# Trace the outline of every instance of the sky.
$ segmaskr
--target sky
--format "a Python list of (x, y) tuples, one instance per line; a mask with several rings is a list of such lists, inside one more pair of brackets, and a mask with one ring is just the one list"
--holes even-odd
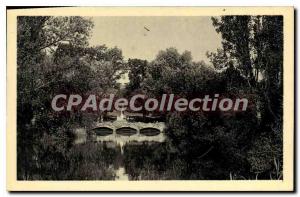
[[(106, 17), (93, 17), (94, 25), (91, 38), (89, 39), (90, 46), (100, 45), (104, 44), (109, 47), (117, 47), (122, 50), (125, 60), (129, 58), (135, 58), (144, 59), (150, 61), (154, 59), (160, 50), (165, 50), (166, 48), (173, 47), (177, 48), (180, 53), (186, 50), (190, 51), (192, 53), (193, 61), (202, 61), (209, 62), (206, 56), (206, 51), (216, 51), (216, 49), (221, 47), (221, 36), (217, 33), (212, 25), (211, 17), (195, 16), (183, 16), (178, 17), (170, 16), (153, 16), (149, 17), (145, 16), (134, 17), (136, 16), (114, 17), (104, 16)], [(147, 31), (144, 27), (148, 29)]]

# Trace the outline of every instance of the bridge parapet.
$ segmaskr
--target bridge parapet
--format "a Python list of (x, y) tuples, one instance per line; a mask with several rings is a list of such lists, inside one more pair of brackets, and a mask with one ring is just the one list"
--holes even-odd
[[(106, 122), (98, 123), (94, 129), (90, 130), (91, 137), (93, 138), (89, 138), (93, 141), (106, 142), (110, 141), (111, 142), (115, 142), (118, 144), (126, 144), (126, 143), (135, 141), (136, 142), (152, 142), (150, 141), (159, 142), (163, 142), (165, 139), (164, 131), (165, 127), (165, 123), (163, 122), (148, 123), (138, 122), (116, 121), (112, 122)], [(114, 132), (112, 134), (102, 135), (97, 135), (96, 133), (96, 129), (98, 128), (102, 128), (100, 129), (106, 128), (110, 129)], [(117, 132), (120, 128), (124, 133), (125, 130), (125, 134), (121, 134)], [(151, 131), (151, 129), (157, 130), (159, 131), (158, 133)], [(141, 135), (141, 130), (145, 131)], [(135, 129), (136, 133), (133, 133)], [(129, 130), (132, 129), (131, 131)]]
[(149, 128), (157, 129), (161, 132), (163, 132), (165, 128), (165, 123), (163, 122), (148, 123), (138, 122), (134, 122), (120, 121), (117, 121), (113, 122), (106, 122), (98, 123), (94, 129), (101, 127), (106, 127), (114, 130), (115, 131), (118, 129), (125, 127), (129, 127), (134, 129), (138, 131), (142, 130), (140, 129)]

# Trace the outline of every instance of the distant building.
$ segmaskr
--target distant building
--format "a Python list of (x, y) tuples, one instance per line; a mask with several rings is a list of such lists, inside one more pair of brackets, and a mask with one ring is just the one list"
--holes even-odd
[(129, 82), (130, 81), (129, 78), (129, 70), (124, 70), (126, 71), (117, 71), (116, 75), (117, 74), (121, 74), (119, 73), (123, 72), (120, 77), (121, 78), (117, 80), (117, 83), (120, 84), (120, 88), (123, 89), (124, 89)]

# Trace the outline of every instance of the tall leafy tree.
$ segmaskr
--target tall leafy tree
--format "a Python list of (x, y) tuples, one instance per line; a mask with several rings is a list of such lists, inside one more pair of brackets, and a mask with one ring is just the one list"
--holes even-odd
[[(283, 48), (283, 16), (223, 16), (216, 18), (212, 18), (216, 31), (222, 35), (223, 48), (218, 50), (217, 53), (209, 53), (208, 55), (216, 69), (226, 69), (225, 75), (231, 75), (234, 70), (242, 78), (247, 81), (247, 85), (237, 87), (239, 91), (255, 96), (252, 99), (256, 107), (256, 117), (259, 121), (258, 127), (255, 131), (256, 133), (252, 146), (249, 150), (248, 160), (253, 173), (262, 174), (261, 176), (269, 176), (268, 172), (272, 170), (274, 159), (278, 159), (281, 163), (282, 155), (282, 104)], [(235, 87), (238, 83), (233, 84)]]
[(140, 89), (143, 81), (146, 76), (146, 71), (148, 64), (149, 63), (145, 60), (135, 59), (129, 59), (127, 65), (128, 63), (129, 75), (129, 81), (130, 81), (127, 88), (129, 92)]
[[(43, 157), (48, 154), (46, 150), (52, 149), (51, 154), (49, 153), (49, 157), (54, 156), (53, 160), (54, 164), (58, 158), (61, 163), (64, 157), (60, 155), (59, 147), (65, 149), (65, 143), (57, 143), (58, 146), (44, 147), (46, 152), (42, 152), (44, 143), (42, 141), (46, 133), (49, 134), (55, 132), (57, 136), (61, 135), (61, 137), (67, 139), (68, 132), (63, 132), (64, 128), (60, 128), (64, 123), (63, 118), (50, 115), (50, 108), (48, 94), (52, 87), (49, 82), (46, 75), (52, 70), (54, 64), (51, 59), (50, 54), (57, 49), (58, 44), (65, 42), (77, 45), (86, 45), (90, 30), (93, 25), (89, 19), (78, 17), (26, 17), (18, 16), (17, 37), (17, 43), (18, 47), (17, 56), (17, 93), (18, 91), (17, 100), (17, 135), (18, 151), (17, 149), (18, 165), (18, 179), (32, 179), (41, 176), (42, 163)], [(62, 71), (56, 73), (52, 73), (51, 77), (61, 80)]]

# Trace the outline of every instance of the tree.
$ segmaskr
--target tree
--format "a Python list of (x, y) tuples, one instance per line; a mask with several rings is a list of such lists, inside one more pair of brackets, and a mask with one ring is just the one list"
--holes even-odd
[[(232, 83), (231, 87), (245, 93), (253, 95), (253, 100), (256, 107), (256, 118), (259, 122), (258, 126), (255, 130), (255, 137), (251, 140), (252, 147), (249, 147), (249, 151), (248, 160), (252, 169), (264, 169), (262, 170), (256, 170), (261, 176), (268, 177), (268, 173), (272, 170), (273, 157), (281, 162), (282, 158), (282, 85), (283, 49), (283, 16), (223, 16), (219, 18), (212, 18), (213, 24), (216, 28), (216, 31), (222, 35), (223, 49), (218, 49), (217, 53), (207, 53), (216, 69), (220, 69), (220, 64), (224, 71), (225, 67), (224, 75), (229, 76), (233, 76), (233, 71), (236, 79), (239, 78), (247, 81), (247, 84), (239, 83)], [(269, 145), (270, 149), (261, 154), (259, 150), (264, 150), (261, 138), (266, 142), (276, 144), (276, 146)], [(272, 158), (265, 155), (272, 153)]]
[(127, 65), (128, 63), (129, 71), (129, 81), (130, 81), (127, 87), (127, 91), (130, 92), (132, 92), (141, 88), (142, 83), (146, 75), (146, 69), (148, 65), (148, 63), (146, 60), (134, 59), (129, 59)]
[(250, 54), (250, 30), (249, 28), (250, 16), (222, 16), (220, 20), (216, 18), (212, 18), (214, 27), (215, 25), (217, 33), (221, 33), (223, 41), (222, 41), (224, 52), (231, 56), (234, 60), (235, 58), (243, 74), (251, 79), (253, 78), (253, 75)]
[[(48, 95), (52, 95), (55, 91), (53, 84), (48, 81), (49, 77), (53, 80), (61, 81), (61, 76), (62, 72), (53, 73), (54, 65), (50, 56), (52, 50), (55, 50), (60, 43), (64, 42), (68, 42), (80, 45), (85, 45), (88, 38), (90, 28), (92, 24), (90, 20), (79, 17), (18, 17), (17, 36), (18, 55), (17, 58), (17, 111), (17, 139), (18, 147), (17, 152), (18, 162), (17, 166), (18, 170), (18, 179), (29, 179), (38, 178), (42, 175), (41, 168), (43, 158), (47, 153), (43, 152), (44, 138), (45, 134), (48, 134), (56, 139), (60, 134), (59, 130), (65, 130), (64, 134), (69, 136), (68, 129), (69, 125), (64, 123), (65, 118), (52, 114)], [(59, 154), (55, 154), (57, 158), (62, 158), (60, 150)], [(70, 137), (64, 140), (68, 140), (66, 146), (71, 139)], [(51, 149), (50, 143), (46, 149)], [(63, 142), (60, 146), (64, 146)], [(56, 138), (52, 135), (55, 134)]]
[[(196, 65), (192, 62), (191, 52), (186, 51), (181, 54), (174, 48), (169, 48), (164, 51), (160, 51), (155, 59), (148, 65), (146, 73), (147, 73), (144, 81), (143, 88), (147, 92), (157, 96), (163, 95), (161, 94), (166, 93), (170, 93), (173, 87), (182, 87), (182, 85), (178, 85), (178, 83), (181, 79), (183, 71), (187, 71)], [(181, 91), (177, 88), (173, 89), (179, 91), (175, 92), (171, 93), (176, 93)], [(176, 75), (177, 78), (173, 77)], [(183, 84), (182, 82), (179, 83)]]

